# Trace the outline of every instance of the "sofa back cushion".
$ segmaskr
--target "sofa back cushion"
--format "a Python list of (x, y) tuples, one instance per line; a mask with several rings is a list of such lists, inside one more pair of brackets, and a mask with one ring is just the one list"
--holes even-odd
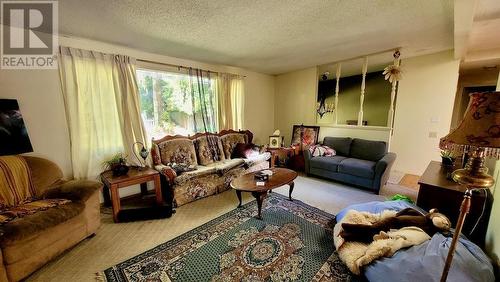
[(197, 158), (195, 148), (193, 141), (187, 138), (180, 138), (162, 142), (157, 144), (159, 152), (160, 160), (162, 164), (167, 165), (171, 163), (180, 163), (188, 165), (197, 165)]
[(63, 174), (61, 170), (58, 165), (51, 161), (43, 158), (30, 156), (23, 156), (27, 163), (31, 171), (32, 178), (33, 184), (38, 196), (42, 195), (47, 189), (55, 187), (63, 182)]
[(219, 136), (213, 135), (203, 136), (196, 139), (194, 141), (195, 146), (197, 154), (197, 160), (200, 165), (208, 165), (218, 161), (222, 161), (225, 160), (225, 157), (221, 141)]
[(230, 159), (233, 151), (235, 147), (238, 143), (248, 143), (247, 136), (246, 134), (242, 133), (229, 133), (231, 134), (226, 134), (220, 137), (222, 143), (223, 149), (225, 156), (226, 159)]
[(347, 137), (325, 137), (323, 141), (323, 145), (325, 145), (335, 150), (336, 154), (337, 155), (344, 156), (348, 157), (349, 156), (352, 139), (353, 138)]
[(350, 157), (360, 159), (372, 161), (376, 162), (377, 161), (384, 157), (387, 152), (387, 147), (386, 142), (382, 141), (375, 141), (356, 138), (352, 140), (350, 155)]

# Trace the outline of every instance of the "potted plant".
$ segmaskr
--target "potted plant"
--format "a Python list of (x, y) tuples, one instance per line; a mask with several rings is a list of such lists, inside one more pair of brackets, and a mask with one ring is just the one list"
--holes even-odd
[(453, 166), (454, 164), (455, 159), (453, 153), (449, 150), (443, 150), (441, 151), (442, 165), (447, 166)]
[(126, 163), (127, 163), (126, 157), (124, 157), (122, 153), (117, 153), (111, 158), (103, 163), (105, 169), (109, 169), (113, 172), (113, 176), (120, 176), (128, 174), (129, 168)]

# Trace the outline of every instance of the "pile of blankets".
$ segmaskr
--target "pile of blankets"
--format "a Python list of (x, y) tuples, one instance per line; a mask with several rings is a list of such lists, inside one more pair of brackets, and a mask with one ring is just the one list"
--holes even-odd
[(375, 260), (384, 257), (390, 257), (398, 250), (420, 244), (432, 238), (420, 228), (413, 226), (405, 227), (398, 229), (394, 229), (387, 232), (382, 231), (378, 234), (374, 236), (374, 240), (370, 243), (366, 243), (355, 241), (347, 241), (342, 238), (340, 234), (342, 230), (342, 223), (362, 224), (371, 225), (385, 219), (396, 216), (397, 212), (390, 210), (386, 210), (379, 214), (375, 214), (367, 212), (362, 212), (354, 210), (350, 210), (334, 227), (334, 244), (341, 260), (347, 265), (351, 272), (358, 275), (361, 273), (361, 269)]

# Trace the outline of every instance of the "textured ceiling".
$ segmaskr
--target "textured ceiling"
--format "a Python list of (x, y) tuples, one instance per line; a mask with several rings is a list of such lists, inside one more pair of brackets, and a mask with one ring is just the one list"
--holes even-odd
[(401, 46), (405, 57), (434, 52), (453, 48), (453, 0), (346, 0), (261, 0), (247, 1), (225, 0), (197, 1), (188, 0), (176, 1), (146, 0), (59, 0), (60, 33), (123, 45), (149, 52), (212, 63), (242, 67), (269, 74), (277, 74)]
[(500, 36), (498, 36), (500, 28), (500, 0), (478, 0), (477, 3), (471, 28), (468, 35), (467, 50), (464, 60), (461, 65), (461, 70), (466, 70), (497, 67), (500, 66)]

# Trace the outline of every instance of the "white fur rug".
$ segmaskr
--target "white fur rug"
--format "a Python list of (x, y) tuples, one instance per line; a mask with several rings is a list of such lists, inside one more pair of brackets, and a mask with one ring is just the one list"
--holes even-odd
[(382, 257), (390, 257), (398, 250), (420, 244), (432, 238), (421, 229), (417, 227), (406, 227), (399, 229), (395, 229), (388, 232), (382, 232), (374, 236), (374, 240), (369, 245), (361, 242), (346, 241), (339, 235), (342, 230), (342, 223), (366, 224), (371, 225), (379, 221), (396, 215), (395, 211), (386, 210), (379, 214), (375, 214), (350, 210), (341, 221), (336, 224), (334, 228), (334, 243), (340, 258), (348, 267), (353, 273), (359, 275), (363, 266), (365, 266)]

